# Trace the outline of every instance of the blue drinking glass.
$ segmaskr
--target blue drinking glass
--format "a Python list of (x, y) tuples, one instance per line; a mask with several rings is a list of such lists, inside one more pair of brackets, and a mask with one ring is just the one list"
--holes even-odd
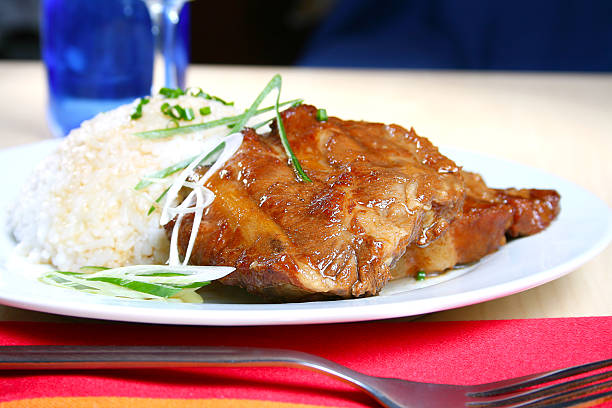
[[(162, 53), (167, 60), (162, 66), (173, 67), (171, 74), (164, 75), (164, 85), (184, 87), (184, 75), (188, 60), (188, 8), (184, 9), (179, 16), (182, 3), (175, 0), (156, 2), (162, 5), (162, 18), (149, 13), (152, 2), (139, 0), (43, 0), (41, 25), (43, 58), (47, 69), (49, 89), (49, 124), (54, 135), (63, 136), (86, 120), (103, 111), (109, 110), (152, 92), (152, 88), (159, 88), (159, 84), (153, 85), (155, 49)], [(166, 48), (160, 46), (166, 41)]]

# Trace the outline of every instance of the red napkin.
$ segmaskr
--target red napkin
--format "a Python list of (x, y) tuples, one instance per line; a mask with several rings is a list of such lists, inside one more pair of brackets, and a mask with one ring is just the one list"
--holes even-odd
[[(216, 345), (288, 348), (314, 353), (368, 374), (431, 382), (462, 384), (488, 382), (612, 357), (612, 317), (454, 322), (385, 321), (362, 323), (296, 326), (238, 327), (196, 327), (111, 323), (52, 323), (8, 322), (0, 323), (0, 345), (34, 344), (145, 345)], [(0, 373), (0, 408), (37, 407), (145, 407), (149, 408), (190, 407), (224, 408), (233, 407), (300, 407), (304, 405), (333, 407), (369, 407), (377, 405), (370, 397), (346, 384), (313, 372), (287, 368), (175, 368), (90, 371), (12, 372)]]

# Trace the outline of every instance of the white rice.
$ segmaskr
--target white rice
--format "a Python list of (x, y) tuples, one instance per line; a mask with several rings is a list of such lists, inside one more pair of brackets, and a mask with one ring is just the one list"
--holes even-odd
[[(138, 101), (98, 115), (70, 133), (55, 152), (40, 164), (24, 187), (14, 206), (9, 211), (9, 227), (18, 242), (18, 251), (34, 263), (50, 263), (61, 270), (76, 271), (82, 266), (89, 265), (115, 267), (137, 264), (162, 264), (167, 261), (169, 242), (159, 223), (159, 210), (148, 216), (147, 212), (155, 199), (163, 192), (167, 185), (154, 184), (143, 190), (137, 191), (133, 188), (143, 176), (165, 168), (201, 152), (202, 140), (213, 134), (227, 135), (228, 128), (223, 126), (200, 132), (174, 136), (166, 139), (148, 140), (134, 136), (136, 132), (167, 127), (170, 118), (161, 113), (161, 105), (165, 102), (193, 108), (196, 115), (195, 120), (180, 124), (193, 124), (238, 114), (236, 108), (199, 97), (183, 96), (173, 100), (157, 96), (142, 108), (142, 117), (136, 120), (129, 118)], [(198, 110), (205, 106), (211, 107), (211, 114), (202, 117)]]

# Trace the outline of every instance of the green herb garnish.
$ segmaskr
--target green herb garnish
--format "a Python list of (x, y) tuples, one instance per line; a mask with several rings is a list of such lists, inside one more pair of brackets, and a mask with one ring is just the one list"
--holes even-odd
[(174, 119), (170, 119), (167, 124), (166, 127), (167, 129), (176, 128), (180, 126), (178, 120)]
[(188, 121), (194, 120), (195, 116), (193, 109), (189, 107), (185, 111), (185, 115), (184, 119)]
[(90, 273), (97, 272), (110, 269), (111, 268), (100, 266), (84, 266), (79, 269), (83, 272), (88, 273)]
[(138, 99), (140, 100), (134, 111), (130, 116), (132, 120), (138, 119), (142, 117), (142, 109), (145, 104), (149, 103), (150, 99), (146, 97)]
[(191, 88), (188, 93), (192, 96), (197, 97), (201, 97), (205, 99), (219, 102), (227, 106), (233, 106), (235, 102), (228, 102), (219, 97), (212, 95), (209, 94), (205, 92), (200, 88)]
[[(166, 138), (178, 134), (189, 133), (203, 130), (225, 125), (231, 125), (231, 131), (235, 133), (239, 132), (252, 117), (269, 111), (274, 110), (278, 125), (279, 136), (284, 149), (301, 181), (312, 181), (304, 172), (297, 158), (293, 152), (289, 144), (284, 126), (279, 111), (279, 107), (284, 105), (299, 106), (303, 101), (298, 99), (280, 103), (280, 97), (282, 82), (280, 75), (276, 74), (261, 92), (249, 108), (243, 114), (194, 125), (181, 126), (174, 128), (160, 129), (144, 132), (135, 133), (137, 136), (148, 139)], [(134, 189), (138, 190), (152, 184), (151, 179), (162, 179), (188, 167), (197, 156), (182, 161), (167, 168), (154, 173), (142, 179)], [(261, 109), (257, 109), (269, 93), (274, 89), (278, 90), (277, 97), (275, 101), (275, 105)], [(254, 126), (259, 127), (266, 125), (270, 120), (269, 119)], [(204, 92), (200, 90), (193, 96), (201, 96)]]
[(167, 177), (173, 174), (186, 168), (197, 156), (189, 158), (175, 164), (166, 168), (150, 174), (142, 179), (134, 188), (135, 190), (139, 190), (144, 188), (154, 183), (150, 179), (162, 179)]
[(109, 283), (135, 291), (164, 298), (168, 298), (178, 293), (182, 288), (175, 287), (132, 280), (110, 277), (103, 277), (89, 278), (85, 277), (84, 279), (89, 282), (104, 282)]
[(426, 279), (426, 272), (422, 270), (420, 271), (418, 271), (416, 277), (414, 278), (418, 281), (422, 281)]
[(185, 95), (185, 91), (179, 88), (173, 89), (175, 88), (168, 88), (164, 87), (159, 90), (159, 94), (160, 94), (168, 98), (177, 98), (180, 96)]
[(326, 121), (328, 120), (328, 116), (326, 110), (327, 109), (318, 109), (316, 113), (316, 119), (319, 121)]
[(269, 88), (268, 92), (276, 87), (278, 90), (275, 106), (275, 111), (280, 139), (287, 155), (290, 159), (298, 175), (302, 181), (313, 182), (304, 172), (297, 158), (294, 154), (289, 144), (283, 122), (279, 110), (279, 104), (282, 82), (281, 76), (277, 74), (272, 79), (264, 91)]
[[(134, 188), (136, 190), (140, 190), (152, 184), (156, 180), (166, 178), (171, 175), (188, 167), (198, 156), (195, 156), (184, 160), (166, 168), (150, 174), (144, 177)], [(199, 166), (211, 166), (217, 159), (225, 146), (225, 142), (221, 142), (199, 162)]]
[[(159, 129), (148, 131), (135, 133), (136, 136), (147, 139), (154, 139), (165, 138), (180, 134), (191, 133), (216, 127), (236, 123), (238, 123), (246, 114), (246, 112), (239, 115), (231, 116), (208, 122), (198, 124), (181, 126), (175, 128)], [(290, 105), (295, 106), (300, 104), (303, 102), (302, 98), (284, 102), (278, 105), (280, 106)], [(274, 110), (276, 106), (271, 106), (254, 111), (255, 112), (254, 116)]]
[[(170, 187), (168, 187), (155, 199), (155, 203), (159, 203), (168, 192), (170, 189)], [(155, 211), (156, 207), (157, 206), (153, 205), (149, 208), (147, 215), (150, 215)]]
[(73, 272), (55, 271), (44, 274), (40, 279), (44, 283), (75, 289), (91, 293), (135, 299), (164, 299), (183, 296), (190, 292), (190, 299), (199, 298), (194, 291), (209, 284), (211, 280), (221, 278), (234, 270), (234, 268), (224, 267), (181, 266), (173, 267), (162, 265), (136, 265), (127, 267), (111, 269), (104, 267), (83, 267), (82, 270), (90, 272)]
[(184, 120), (189, 121), (194, 120), (195, 116), (192, 108), (188, 108), (186, 109), (177, 104), (171, 105), (167, 103), (162, 104), (160, 108), (162, 113), (176, 120)]
[(205, 116), (211, 114), (211, 108), (208, 106), (206, 106), (199, 109), (199, 111), (200, 115)]

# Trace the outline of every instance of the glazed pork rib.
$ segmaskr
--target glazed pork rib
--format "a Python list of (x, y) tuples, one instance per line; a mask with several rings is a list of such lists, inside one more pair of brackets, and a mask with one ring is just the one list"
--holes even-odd
[[(440, 153), (428, 140), (398, 126), (341, 120), (331, 117), (325, 121), (317, 121), (315, 107), (304, 105), (283, 111), (282, 117), (290, 144), (313, 183), (298, 181), (287, 160), (275, 127), (267, 137), (246, 129), (242, 147), (206, 185), (216, 194), (216, 199), (204, 214), (190, 262), (202, 265), (232, 265), (237, 270), (220, 281), (225, 284), (239, 286), (273, 299), (292, 300), (326, 297), (357, 297), (377, 294), (391, 277), (389, 266), (395, 263), (411, 242), (423, 246), (438, 239), (461, 209), (464, 197), (464, 185), (458, 166)], [(194, 218), (185, 217), (179, 231), (179, 251), (185, 252)]]
[[(246, 129), (242, 147), (207, 184), (217, 198), (204, 214), (190, 262), (201, 265), (232, 265), (237, 270), (220, 281), (226, 285), (240, 286), (273, 300), (292, 301), (334, 297), (347, 298), (374, 295), (391, 279), (415, 274), (419, 271), (440, 272), (461, 263), (474, 262), (504, 244), (507, 236), (529, 235), (546, 227), (558, 213), (558, 193), (547, 190), (494, 190), (487, 187), (478, 175), (462, 171), (453, 161), (440, 154), (428, 140), (398, 126), (356, 121), (345, 121), (332, 117), (325, 121), (317, 121), (315, 107), (304, 105), (283, 111), (282, 117), (290, 144), (313, 183), (299, 182), (289, 165), (274, 125), (270, 135), (261, 135)], [(183, 254), (188, 244), (193, 216), (184, 218), (179, 230), (179, 249)]]
[(465, 184), (465, 198), (462, 210), (452, 222), (448, 230), (437, 240), (427, 247), (409, 246), (404, 254), (391, 269), (394, 278), (416, 275), (420, 270), (430, 274), (438, 273), (459, 265), (472, 263), (493, 252), (506, 243), (507, 239), (531, 235), (541, 231), (550, 225), (560, 211), (560, 196), (555, 190), (525, 189), (492, 189), (487, 187), (479, 174), (461, 171)]

